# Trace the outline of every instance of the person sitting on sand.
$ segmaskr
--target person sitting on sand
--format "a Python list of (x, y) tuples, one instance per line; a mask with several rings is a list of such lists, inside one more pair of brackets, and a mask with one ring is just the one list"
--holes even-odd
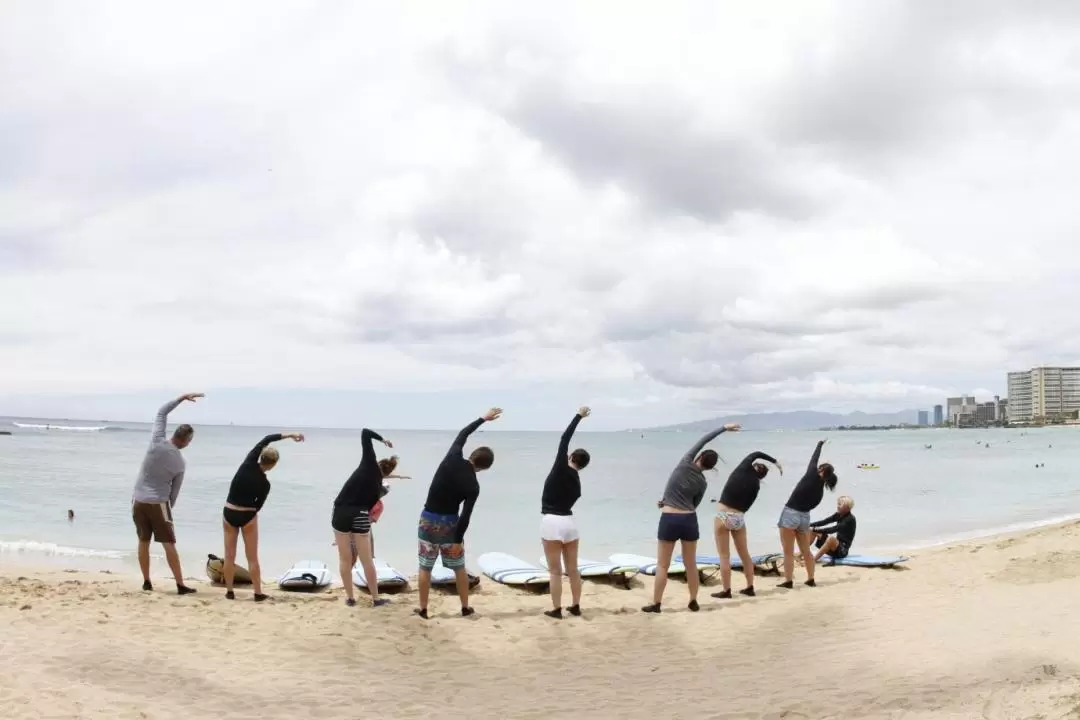
[(794, 550), (796, 543), (805, 559), (807, 577), (806, 586), (815, 587), (813, 555), (810, 550), (810, 514), (821, 502), (825, 487), (833, 492), (838, 480), (833, 466), (828, 463), (818, 464), (822, 448), (826, 441), (822, 440), (818, 442), (805, 473), (792, 492), (781, 514), (778, 524), (784, 559), (784, 580), (778, 587), (792, 590), (795, 559)]
[(697, 599), (700, 581), (696, 560), (696, 548), (700, 535), (697, 514), (697, 508), (704, 497), (708, 485), (702, 471), (714, 469), (719, 457), (713, 449), (702, 451), (706, 444), (722, 433), (729, 431), (739, 431), (740, 425), (728, 424), (703, 436), (681, 459), (669, 477), (662, 499), (657, 503), (661, 510), (657, 534), (657, 561), (652, 604), (642, 607), (643, 612), (660, 613), (663, 594), (666, 587), (669, 569), (676, 542), (681, 543), (682, 561), (685, 565), (690, 599), (688, 608), (695, 612), (699, 610)]
[(465, 568), (464, 539), (479, 492), (477, 473), (488, 469), (493, 465), (494, 454), (490, 447), (483, 446), (475, 448), (466, 460), (463, 454), (464, 446), (469, 436), (484, 423), (498, 419), (502, 413), (501, 408), (491, 408), (484, 416), (475, 420), (459, 432), (435, 473), (418, 523), (419, 605), (413, 612), (425, 620), (429, 618), (428, 609), (432, 568), (441, 555), (444, 567), (454, 572), (457, 591), (461, 602), (461, 616), (474, 615), (474, 611), (469, 605), (469, 578)]
[(564, 568), (569, 578), (573, 604), (567, 608), (571, 615), (579, 616), (582, 583), (578, 564), (579, 532), (573, 517), (572, 509), (582, 493), (579, 472), (587, 467), (590, 461), (590, 454), (585, 450), (579, 448), (570, 453), (569, 444), (578, 424), (592, 413), (588, 407), (581, 407), (561, 436), (556, 457), (543, 486), (541, 506), (541, 539), (549, 572), (550, 590), (553, 608), (544, 614), (556, 619), (562, 619), (562, 577)]
[(819, 549), (814, 557), (814, 561), (820, 561), (825, 554), (834, 559), (846, 558), (849, 553), (856, 534), (856, 519), (852, 512), (854, 505), (854, 500), (849, 496), (838, 497), (835, 513), (824, 519), (811, 523), (811, 531), (816, 537), (815, 546)]
[(391, 449), (393, 444), (374, 431), (364, 427), (361, 434), (362, 456), (359, 464), (346, 481), (335, 499), (331, 522), (339, 557), (339, 572), (347, 594), (346, 603), (350, 607), (356, 605), (352, 571), (358, 556), (364, 572), (373, 607), (389, 604), (389, 599), (379, 598), (377, 575), (374, 565), (371, 541), (371, 511), (380, 499), (383, 475), (374, 451), (373, 440), (378, 440)]
[(271, 486), (266, 474), (275, 467), (279, 459), (279, 452), (269, 444), (288, 438), (298, 442), (304, 442), (303, 434), (294, 432), (267, 435), (257, 443), (247, 455), (232, 479), (223, 511), (223, 526), (225, 554), (223, 572), (226, 589), (226, 599), (235, 599), (233, 587), (238, 539), (242, 534), (249, 573), (252, 579), (254, 602), (264, 601), (268, 596), (262, 593), (261, 572), (258, 556), (258, 513), (266, 502)]
[(175, 546), (176, 541), (172, 511), (177, 501), (184, 477), (185, 461), (180, 451), (188, 446), (193, 439), (194, 429), (188, 424), (178, 425), (169, 441), (165, 440), (167, 415), (184, 401), (193, 402), (205, 395), (201, 393), (187, 393), (163, 405), (156, 415), (152, 430), (150, 446), (145, 454), (132, 495), (132, 516), (138, 538), (138, 561), (144, 580), (142, 587), (143, 591), (153, 591), (150, 575), (150, 543), (152, 539), (162, 545), (169, 567), (173, 574), (179, 595), (194, 594), (196, 590), (185, 585), (179, 556)]
[(714, 522), (714, 531), (720, 563), (722, 590), (711, 594), (713, 598), (731, 599), (731, 570), (730, 545), (733, 539), (738, 554), (742, 562), (742, 567), (747, 585), (740, 593), (747, 596), (754, 596), (754, 566), (748, 548), (745, 515), (755, 501), (759, 493), (761, 482), (768, 473), (768, 468), (761, 460), (774, 464), (782, 475), (784, 470), (777, 460), (765, 453), (759, 451), (748, 454), (731, 473), (721, 493)]

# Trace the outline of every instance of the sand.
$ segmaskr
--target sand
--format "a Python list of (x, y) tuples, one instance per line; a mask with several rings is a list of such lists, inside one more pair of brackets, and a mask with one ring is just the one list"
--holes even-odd
[(818, 589), (775, 590), (775, 578), (758, 577), (759, 598), (719, 601), (702, 592), (702, 612), (687, 612), (685, 583), (670, 584), (662, 616), (640, 613), (651, 592), (651, 577), (626, 590), (586, 581), (584, 617), (555, 621), (542, 616), (547, 597), (483, 582), (473, 601), (478, 616), (461, 619), (455, 597), (435, 592), (430, 622), (414, 617), (415, 591), (400, 592), (388, 608), (345, 607), (340, 589), (313, 596), (275, 592), (274, 601), (255, 605), (247, 588), (229, 603), (219, 588), (200, 583), (198, 596), (177, 597), (163, 578), (153, 593), (140, 592), (138, 577), (14, 567), (7, 558), (0, 570), (0, 655), (0, 716), (9, 720), (28, 718), (327, 718), (452, 716), (470, 718), (1077, 718), (1080, 710), (1080, 522), (916, 553), (905, 570), (820, 568)]

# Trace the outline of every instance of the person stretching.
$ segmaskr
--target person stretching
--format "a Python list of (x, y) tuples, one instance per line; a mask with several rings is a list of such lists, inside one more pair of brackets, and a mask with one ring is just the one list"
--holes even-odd
[(457, 591), (460, 599), (462, 617), (471, 615), (475, 612), (469, 605), (469, 579), (465, 567), (463, 542), (479, 492), (477, 473), (491, 468), (494, 460), (493, 451), (487, 446), (476, 447), (467, 460), (463, 455), (464, 445), (470, 435), (484, 423), (498, 419), (502, 413), (501, 408), (492, 408), (482, 417), (478, 418), (460, 431), (434, 474), (418, 525), (419, 595), (419, 607), (413, 611), (423, 619), (428, 619), (428, 605), (432, 570), (437, 559), (441, 556), (444, 566), (454, 571)]
[(701, 450), (714, 438), (727, 431), (739, 431), (740, 425), (729, 424), (705, 435), (684, 455), (669, 477), (662, 500), (658, 502), (661, 512), (657, 534), (658, 541), (656, 574), (654, 582), (653, 603), (642, 608), (643, 612), (660, 613), (663, 594), (666, 587), (669, 568), (676, 541), (680, 543), (688, 584), (690, 599), (688, 606), (691, 611), (699, 611), (697, 599), (700, 580), (697, 569), (696, 556), (696, 547), (700, 534), (696, 510), (704, 496), (708, 484), (702, 471), (714, 469), (719, 457), (715, 450)]
[(804, 475), (797, 483), (781, 513), (778, 525), (784, 557), (784, 581), (777, 586), (787, 589), (793, 589), (794, 558), (794, 548), (797, 543), (801, 553), (805, 559), (807, 576), (806, 585), (812, 587), (816, 585), (814, 577), (815, 565), (810, 548), (810, 514), (821, 502), (825, 487), (833, 492), (838, 480), (832, 465), (828, 463), (818, 464), (822, 448), (826, 441), (822, 440), (818, 442)]
[(569, 444), (579, 422), (590, 415), (589, 407), (581, 407), (562, 435), (554, 463), (544, 483), (541, 507), (541, 537), (550, 579), (550, 591), (553, 609), (545, 612), (548, 617), (562, 619), (562, 576), (564, 567), (569, 578), (573, 604), (566, 609), (574, 616), (580, 616), (581, 579), (578, 563), (579, 533), (573, 518), (572, 509), (581, 494), (579, 471), (585, 469), (590, 461), (590, 455), (586, 450), (578, 448), (569, 453)]
[(814, 557), (814, 561), (820, 561), (824, 555), (829, 555), (833, 560), (847, 557), (854, 540), (856, 532), (856, 519), (852, 512), (854, 505), (854, 500), (849, 496), (838, 497), (836, 513), (824, 519), (811, 523), (812, 532), (816, 535), (815, 547), (820, 548)]
[(262, 593), (261, 572), (258, 556), (258, 514), (267, 499), (271, 487), (266, 474), (275, 467), (279, 459), (278, 451), (268, 445), (289, 437), (299, 443), (305, 439), (301, 433), (270, 434), (258, 442), (246, 457), (232, 479), (223, 511), (223, 525), (225, 554), (223, 571), (226, 588), (226, 599), (235, 599), (233, 587), (238, 539), (243, 536), (244, 547), (254, 591), (253, 597), (256, 602), (265, 601), (268, 596)]
[(338, 550), (340, 575), (346, 591), (346, 605), (356, 606), (352, 573), (358, 557), (364, 572), (373, 607), (389, 604), (389, 599), (379, 598), (377, 574), (374, 566), (371, 539), (371, 510), (379, 500), (382, 488), (382, 474), (373, 445), (373, 440), (378, 440), (391, 449), (393, 444), (374, 431), (364, 427), (361, 434), (362, 455), (360, 463), (343, 485), (334, 502), (331, 524), (335, 534), (335, 542)]
[(745, 515), (758, 497), (761, 482), (768, 473), (768, 467), (761, 460), (774, 464), (782, 475), (784, 470), (777, 460), (763, 452), (755, 452), (746, 456), (732, 472), (724, 486), (717, 507), (714, 528), (717, 550), (720, 560), (722, 591), (712, 593), (712, 598), (731, 599), (731, 570), (730, 545), (733, 540), (742, 565), (746, 586), (740, 593), (747, 596), (754, 596), (754, 566), (748, 548)]
[(164, 404), (157, 413), (153, 426), (150, 445), (144, 457), (132, 494), (132, 516), (138, 538), (138, 560), (144, 579), (142, 590), (151, 591), (149, 546), (152, 539), (162, 545), (169, 566), (175, 579), (178, 595), (194, 594), (196, 590), (184, 584), (181, 564), (175, 545), (176, 540), (172, 512), (178, 498), (185, 474), (185, 461), (180, 451), (188, 446), (193, 439), (194, 429), (188, 424), (178, 425), (169, 441), (165, 440), (167, 415), (184, 401), (194, 402), (205, 395), (201, 393), (188, 393)]

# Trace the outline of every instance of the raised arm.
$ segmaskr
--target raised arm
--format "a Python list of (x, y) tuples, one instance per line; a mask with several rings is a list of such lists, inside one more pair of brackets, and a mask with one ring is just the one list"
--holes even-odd
[(244, 463), (257, 463), (263, 450), (270, 444), (282, 439), (286, 436), (278, 432), (266, 436), (257, 443), (248, 454), (245, 459)]
[(735, 431), (739, 430), (740, 426), (736, 424), (728, 424), (703, 436), (683, 457), (683, 462), (693, 462), (697, 456), (708, 443), (721, 434), (727, 431)]
[(753, 465), (753, 463), (759, 460), (764, 460), (773, 464), (776, 465), (777, 461), (772, 456), (760, 451), (756, 451), (746, 456), (741, 462), (739, 466), (742, 470), (748, 468)]
[(201, 393), (187, 393), (179, 397), (164, 404), (158, 411), (154, 422), (151, 440), (154, 444), (165, 441), (167, 419), (168, 415), (181, 403), (185, 401), (193, 402), (198, 398), (205, 396)]
[(456, 543), (462, 543), (470, 522), (472, 513), (479, 493), (478, 486), (475, 491), (465, 498), (463, 504), (456, 529), (455, 540)]
[(503, 411), (499, 408), (491, 408), (485, 415), (475, 420), (460, 431), (451, 445), (447, 454), (450, 455), (454, 454), (463, 455), (464, 446), (469, 436), (485, 422), (489, 422), (499, 418)]
[(822, 440), (818, 442), (809, 462), (807, 472), (809, 474), (817, 472), (820, 456), (825, 440)]
[(373, 440), (377, 440), (386, 443), (382, 436), (376, 432), (367, 428), (363, 428), (361, 436), (362, 448), (362, 457), (365, 459), (374, 457), (375, 453), (373, 445)]
[(590, 414), (590, 409), (586, 407), (581, 407), (564, 432), (561, 437), (556, 460), (564, 459), (569, 451), (569, 444), (579, 423), (582, 419)]

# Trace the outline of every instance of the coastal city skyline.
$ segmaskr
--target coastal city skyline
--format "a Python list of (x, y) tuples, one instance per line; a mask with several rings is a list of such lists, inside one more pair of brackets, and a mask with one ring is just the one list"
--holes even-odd
[(945, 403), (933, 405), (932, 424), (930, 410), (917, 410), (917, 426), (945, 426), (958, 428), (1026, 424), (1055, 424), (1077, 422), (1080, 417), (1080, 366), (1037, 366), (1027, 370), (1009, 371), (1006, 375), (1007, 396), (994, 395), (992, 400), (978, 401), (973, 394), (946, 398)]

